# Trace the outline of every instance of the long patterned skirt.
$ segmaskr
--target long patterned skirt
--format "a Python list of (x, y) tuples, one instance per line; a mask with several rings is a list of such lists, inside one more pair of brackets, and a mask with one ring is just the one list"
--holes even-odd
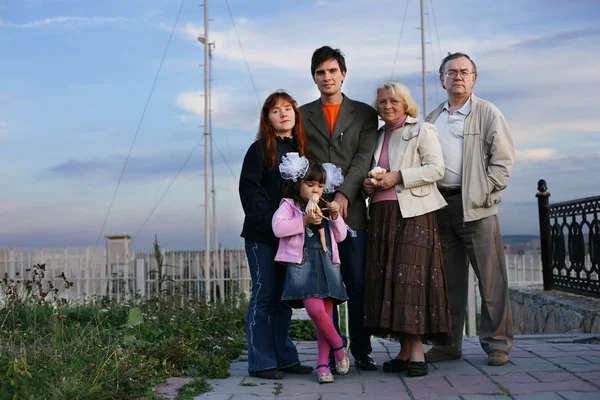
[(446, 280), (443, 263), (441, 246), (435, 212), (411, 218), (403, 218), (397, 201), (382, 201), (371, 204), (367, 236), (367, 249), (365, 279), (365, 311), (364, 328), (368, 333), (379, 336), (392, 336), (400, 339), (406, 335), (422, 335), (423, 340), (439, 344), (450, 344), (451, 322)]

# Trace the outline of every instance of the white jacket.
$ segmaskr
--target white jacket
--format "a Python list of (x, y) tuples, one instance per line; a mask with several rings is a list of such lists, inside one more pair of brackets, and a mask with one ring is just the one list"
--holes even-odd
[[(420, 121), (408, 115), (402, 127), (392, 132), (388, 144), (388, 154), (391, 171), (400, 171), (404, 182), (395, 186), (400, 209), (403, 217), (408, 218), (425, 214), (443, 208), (447, 204), (437, 188), (436, 181), (442, 179), (445, 171), (443, 156), (437, 131), (433, 124)], [(371, 167), (377, 166), (382, 150), (385, 128), (381, 128)]]

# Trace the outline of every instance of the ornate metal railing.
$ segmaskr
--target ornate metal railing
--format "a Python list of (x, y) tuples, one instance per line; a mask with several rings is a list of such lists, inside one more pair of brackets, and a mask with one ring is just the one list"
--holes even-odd
[(538, 185), (538, 192), (536, 196), (538, 199), (544, 285), (545, 290), (556, 289), (589, 296), (600, 297), (600, 196), (553, 204), (549, 204), (549, 194), (545, 180), (539, 180)]

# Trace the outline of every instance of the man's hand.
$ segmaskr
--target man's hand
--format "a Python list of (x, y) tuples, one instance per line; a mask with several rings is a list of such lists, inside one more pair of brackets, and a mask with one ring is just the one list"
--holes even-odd
[(365, 178), (363, 181), (362, 187), (365, 192), (369, 195), (373, 193), (376, 189), (376, 187), (372, 180), (372, 178)]
[(339, 204), (339, 213), (342, 217), (343, 219), (347, 219), (348, 200), (347, 198), (343, 193), (338, 191), (335, 195), (334, 200), (335, 202)]
[(396, 171), (392, 172), (388, 172), (384, 174), (382, 179), (381, 180), (377, 185), (377, 187), (383, 190), (385, 190), (389, 189), (393, 187), (397, 184), (399, 184), (403, 182), (401, 173), (399, 171)]

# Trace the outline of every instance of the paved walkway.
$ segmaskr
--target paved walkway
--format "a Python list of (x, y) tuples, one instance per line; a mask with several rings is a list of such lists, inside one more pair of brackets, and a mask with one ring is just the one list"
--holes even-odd
[[(426, 399), (496, 399), (585, 400), (600, 399), (600, 335), (533, 335), (518, 337), (511, 353), (509, 364), (501, 367), (487, 366), (487, 358), (476, 338), (465, 339), (462, 360), (434, 364), (430, 364), (429, 375), (411, 379), (404, 374), (384, 373), (381, 369), (373, 372), (364, 372), (352, 367), (347, 376), (335, 376), (336, 381), (330, 384), (318, 385), (315, 371), (312, 375), (288, 375), (281, 381), (272, 381), (248, 377), (246, 361), (232, 362), (229, 379), (209, 380), (214, 390), (196, 397), (197, 400), (340, 400), (360, 399), (383, 400)], [(379, 365), (397, 354), (400, 344), (380, 339), (372, 339), (373, 355)], [(298, 342), (297, 347), (302, 361), (310, 365), (316, 364), (316, 342)]]

